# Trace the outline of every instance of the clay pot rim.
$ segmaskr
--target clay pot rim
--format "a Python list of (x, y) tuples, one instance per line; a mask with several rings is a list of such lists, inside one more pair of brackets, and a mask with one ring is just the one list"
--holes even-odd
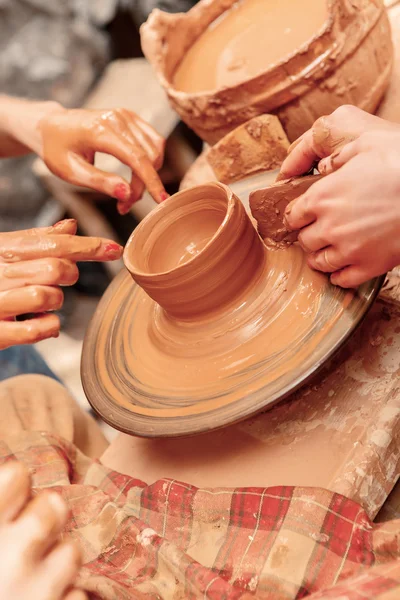
[[(211, 98), (217, 99), (221, 96), (245, 88), (250, 84), (256, 84), (280, 69), (317, 44), (323, 37), (331, 32), (335, 22), (335, 17), (334, 8), (336, 3), (335, 0), (327, 0), (328, 17), (322, 26), (314, 35), (292, 52), (287, 54), (280, 60), (271, 64), (264, 70), (257, 75), (246, 79), (236, 84), (199, 92), (187, 92), (176, 89), (173, 83), (174, 76), (184, 56), (176, 66), (171, 78), (167, 78), (165, 74), (165, 65), (161, 68), (159, 64), (155, 68), (159, 75), (162, 84), (170, 96), (180, 100), (189, 98), (195, 101), (203, 99), (207, 100)], [(221, 12), (221, 14), (210, 22), (193, 41), (193, 45), (201, 37), (208, 27), (218, 19), (232, 7), (238, 0), (234, 0), (229, 8)], [(144, 31), (146, 31), (146, 25), (152, 26), (151, 19), (158, 19), (158, 13), (165, 13), (155, 8), (150, 15), (149, 20), (142, 25)], [(193, 8), (187, 13), (178, 13), (182, 20), (190, 20), (188, 14)], [(166, 13), (170, 17), (175, 17), (178, 15), (171, 15)], [(313, 64), (316, 60), (311, 60), (309, 64)]]
[[(125, 246), (123, 254), (123, 261), (126, 268), (131, 275), (139, 277), (144, 280), (148, 278), (152, 280), (181, 272), (201, 258), (208, 249), (220, 236), (227, 223), (232, 216), (236, 202), (235, 196), (228, 186), (219, 182), (210, 182), (182, 190), (173, 195), (148, 214), (133, 231)], [(200, 191), (202, 187), (205, 192), (210, 189), (220, 189), (224, 194), (226, 198), (226, 211), (223, 220), (214, 234), (200, 252), (188, 260), (168, 270), (164, 271), (154, 272), (144, 271), (136, 267), (131, 257), (132, 248), (138, 236), (143, 235), (143, 231), (148, 227), (151, 227), (153, 222), (157, 222), (162, 218), (166, 211), (171, 212), (174, 210), (174, 205), (184, 196), (190, 196), (194, 190)]]

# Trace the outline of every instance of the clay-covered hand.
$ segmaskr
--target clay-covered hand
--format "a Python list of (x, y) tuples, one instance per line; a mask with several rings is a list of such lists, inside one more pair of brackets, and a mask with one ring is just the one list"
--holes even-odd
[[(19, 344), (30, 344), (46, 338), (58, 336), (60, 328), (59, 318), (51, 312), (60, 309), (63, 303), (63, 293), (59, 286), (73, 285), (78, 279), (77, 261), (110, 261), (121, 257), (122, 247), (111, 241), (100, 238), (75, 236), (77, 223), (71, 219), (60, 222), (52, 227), (0, 234), (0, 349)], [(16, 321), (22, 315), (31, 315), (27, 320)]]
[(288, 150), (288, 156), (282, 164), (277, 181), (306, 174), (313, 166), (317, 166), (321, 174), (327, 174), (341, 166), (336, 160), (338, 152), (347, 144), (358, 139), (361, 135), (375, 131), (391, 131), (399, 126), (379, 118), (351, 105), (342, 105), (330, 115), (321, 117), (314, 123), (313, 127), (292, 143)]
[[(157, 173), (163, 162), (165, 141), (153, 128), (134, 113), (124, 108), (105, 110), (66, 109), (54, 102), (35, 102), (0, 96), (0, 140), (3, 146), (2, 155), (15, 155), (30, 151), (38, 154), (54, 174), (73, 184), (93, 189), (117, 199), (119, 213), (126, 213), (134, 202), (141, 198), (146, 186), (156, 202), (160, 202), (168, 197)], [(93, 165), (96, 152), (112, 155), (130, 168), (132, 172), (130, 184), (120, 176), (102, 171)]]
[(306, 133), (294, 147), (282, 167), (283, 177), (299, 175), (305, 172), (320, 158), (319, 168), (326, 176), (309, 188), (307, 192), (288, 205), (285, 216), (288, 228), (300, 231), (298, 239), (304, 250), (309, 253), (308, 262), (311, 267), (331, 274), (331, 282), (346, 288), (356, 287), (375, 276), (383, 274), (400, 263), (400, 127), (377, 118), (352, 107), (343, 107), (330, 116), (318, 121), (312, 130)]
[[(164, 141), (153, 128), (132, 112), (124, 109), (114, 110), (67, 110), (42, 118), (38, 126), (41, 135), (42, 147), (40, 153), (51, 171), (71, 183), (91, 188), (116, 198), (118, 202), (117, 207), (121, 214), (127, 213), (134, 202), (140, 199), (146, 187), (156, 202), (164, 201), (167, 196), (157, 171), (162, 165), (164, 153)], [(117, 175), (103, 172), (93, 166), (95, 152), (100, 152), (112, 155), (132, 169), (132, 175), (130, 184)]]

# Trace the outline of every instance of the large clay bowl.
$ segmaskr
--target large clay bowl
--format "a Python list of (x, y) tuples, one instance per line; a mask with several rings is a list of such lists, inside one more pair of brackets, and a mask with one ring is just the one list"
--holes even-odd
[[(382, 282), (378, 279), (361, 286), (357, 292), (349, 292), (330, 285), (328, 277), (309, 271), (301, 248), (267, 252), (240, 200), (224, 185), (215, 182), (180, 192), (158, 207), (136, 228), (127, 245), (124, 258), (127, 269), (114, 280), (102, 299), (91, 322), (84, 342), (81, 373), (84, 389), (91, 405), (110, 426), (130, 434), (147, 437), (190, 435), (229, 425), (271, 407), (309, 380), (348, 338), (363, 318), (376, 297)], [(237, 186), (243, 197), (247, 197), (252, 188), (241, 182)], [(258, 184), (265, 185), (260, 174)]]
[(234, 86), (198, 93), (189, 94), (175, 89), (172, 82), (177, 68), (186, 52), (208, 27), (234, 4), (236, 0), (201, 0), (189, 12), (173, 15), (155, 9), (141, 29), (141, 41), (144, 54), (152, 65), (169, 98), (171, 104), (185, 123), (209, 144), (214, 144), (234, 128), (257, 115), (269, 112), (278, 116), (291, 142), (310, 127), (317, 118), (334, 110), (341, 105), (350, 103), (372, 113), (376, 110), (389, 83), (393, 57), (390, 25), (382, 0), (327, 0), (329, 17), (321, 30), (306, 44), (276, 64), (266, 64), (263, 72)]

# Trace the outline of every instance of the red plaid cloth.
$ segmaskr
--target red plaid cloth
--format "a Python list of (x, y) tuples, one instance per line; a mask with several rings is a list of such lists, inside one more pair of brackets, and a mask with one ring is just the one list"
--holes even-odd
[(77, 541), (83, 550), (85, 563), (78, 584), (97, 598), (106, 600), (157, 599), (183, 599), (242, 600), (251, 598), (285, 600), (297, 598), (362, 600), (369, 599), (391, 600), (400, 598), (400, 521), (373, 525), (360, 506), (344, 497), (319, 489), (285, 487), (234, 489), (200, 489), (177, 481), (161, 480), (151, 485), (114, 472), (84, 456), (71, 444), (51, 435), (26, 432), (0, 443), (0, 463), (16, 458), (26, 464), (32, 473), (35, 490), (49, 488), (58, 489), (69, 505), (71, 513), (66, 533)]

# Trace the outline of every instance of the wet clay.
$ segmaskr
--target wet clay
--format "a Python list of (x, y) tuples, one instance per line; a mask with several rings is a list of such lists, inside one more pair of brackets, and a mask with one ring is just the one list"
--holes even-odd
[(321, 179), (321, 175), (313, 175), (304, 177), (285, 180), (279, 182), (266, 188), (254, 191), (250, 195), (249, 204), (253, 216), (257, 221), (259, 233), (268, 246), (284, 247), (293, 243), (297, 240), (298, 232), (288, 230), (284, 219), (285, 211), (289, 203), (293, 201), (304, 193), (316, 182)]
[[(185, 123), (211, 146), (239, 125), (263, 113), (276, 114), (291, 142), (311, 127), (318, 117), (332, 112), (341, 105), (351, 103), (369, 112), (375, 111), (389, 83), (393, 53), (389, 23), (383, 3), (360, 0), (335, 0), (316, 2), (285, 2), (253, 0), (239, 4), (231, 0), (200, 0), (189, 12), (172, 15), (155, 9), (141, 29), (142, 48), (168, 95), (171, 104)], [(270, 40), (279, 35), (279, 27), (262, 26), (262, 20), (267, 19), (270, 13), (265, 7), (279, 7), (282, 22), (286, 28), (295, 14), (297, 18), (292, 32), (305, 34), (290, 49), (290, 34), (282, 34), (274, 45)], [(239, 28), (230, 40), (235, 58), (221, 47), (206, 58), (208, 39), (217, 48), (225, 28), (228, 33), (230, 22)], [(203, 91), (183, 91), (174, 87), (179, 84), (178, 77), (192, 54), (198, 53), (199, 67), (193, 65), (187, 73), (186, 89), (202, 87)], [(262, 12), (247, 30), (242, 24), (247, 6), (254, 6), (253, 10)], [(256, 31), (248, 44), (243, 43), (244, 36), (250, 35), (252, 28)], [(216, 80), (221, 72), (225, 82), (217, 87)], [(321, 28), (322, 10), (328, 11), (325, 23)], [(234, 20), (243, 13), (243, 19)]]
[(331, 286), (327, 277), (308, 268), (303, 251), (295, 244), (285, 251), (267, 251), (240, 202), (223, 184), (209, 184), (177, 194), (148, 216), (134, 232), (125, 250), (124, 261), (139, 288), (124, 274), (111, 286), (101, 302), (88, 331), (83, 353), (82, 378), (88, 398), (104, 419), (123, 431), (148, 436), (180, 435), (202, 431), (241, 419), (272, 403), (304, 381), (337, 345), (347, 337), (370, 301), (373, 286), (356, 294)]
[(297, 51), (319, 31), (326, 21), (328, 16), (327, 3), (320, 0), (304, 0), (295, 3), (291, 0), (244, 0), (236, 3), (206, 30), (187, 52), (177, 70), (173, 80), (176, 90), (193, 93), (217, 89), (234, 85), (259, 74), (269, 66), (278, 62)]

